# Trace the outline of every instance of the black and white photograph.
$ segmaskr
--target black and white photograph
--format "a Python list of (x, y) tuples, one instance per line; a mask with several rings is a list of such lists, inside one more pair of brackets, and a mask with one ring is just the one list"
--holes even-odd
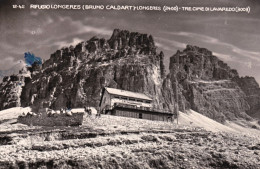
[(211, 169), (260, 169), (260, 1), (256, 0), (88, 0), (0, 0), (0, 169)]

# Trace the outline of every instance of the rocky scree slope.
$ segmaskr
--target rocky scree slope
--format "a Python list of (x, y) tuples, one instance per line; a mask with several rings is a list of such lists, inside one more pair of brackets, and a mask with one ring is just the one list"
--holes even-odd
[[(224, 122), (226, 119), (231, 120), (238, 118), (251, 119), (248, 115), (257, 116), (260, 104), (260, 91), (259, 86), (253, 77), (248, 77), (240, 78), (236, 70), (231, 69), (227, 64), (220, 60), (207, 49), (189, 45), (181, 52), (179, 51), (170, 58), (169, 73), (166, 75), (163, 52), (157, 52), (153, 36), (130, 31), (115, 29), (110, 39), (106, 39), (94, 37), (87, 41), (82, 42), (75, 46), (66, 47), (59, 50), (52, 54), (49, 60), (45, 61), (42, 66), (34, 65), (30, 68), (31, 73), (31, 77), (24, 77), (24, 85), (20, 98), (17, 102), (24, 106), (32, 106), (35, 111), (42, 107), (49, 107), (53, 109), (58, 109), (66, 106), (75, 107), (92, 106), (97, 107), (99, 103), (101, 89), (106, 86), (144, 93), (153, 98), (153, 107), (160, 109), (165, 109), (173, 112), (177, 102), (181, 111), (183, 111), (190, 108), (220, 122)], [(6, 100), (2, 98), (0, 105), (9, 104)], [(2, 109), (6, 107), (0, 107)]]

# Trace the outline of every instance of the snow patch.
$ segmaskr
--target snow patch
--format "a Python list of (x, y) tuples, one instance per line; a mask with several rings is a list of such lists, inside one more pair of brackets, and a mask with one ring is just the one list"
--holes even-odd
[(100, 67), (103, 66), (107, 66), (111, 64), (108, 63), (104, 63), (99, 65)]
[(186, 125), (191, 126), (204, 128), (206, 130), (214, 132), (227, 132), (234, 133), (252, 135), (250, 136), (256, 135), (260, 136), (260, 131), (249, 127), (244, 126), (240, 124), (240, 125), (233, 121), (228, 121), (224, 124), (222, 124), (201, 114), (197, 112), (192, 110), (188, 110), (186, 113), (180, 112), (179, 111), (179, 116), (178, 123), (182, 125)]
[(230, 80), (217, 80), (213, 81), (215, 80), (210, 81), (202, 80), (196, 80), (192, 81), (188, 81), (191, 83), (199, 83), (210, 84), (219, 83), (223, 83), (230, 82)]
[(13, 107), (15, 108), (11, 108), (0, 111), (0, 120), (11, 119), (19, 117), (17, 116), (24, 114), (22, 113), (26, 113), (31, 112), (31, 108), (29, 107), (24, 107), (26, 108), (20, 107)]
[(160, 74), (158, 68), (155, 66), (153, 66), (152, 69), (153, 70), (152, 75), (152, 79), (156, 85), (159, 85), (160, 83), (160, 79), (159, 81)]
[(190, 110), (186, 112), (188, 113), (179, 112), (179, 124), (185, 125), (189, 125), (197, 127), (201, 127), (209, 131), (218, 132), (224, 131), (229, 132), (237, 132), (237, 131), (229, 127), (211, 119), (195, 111), (191, 110)]
[[(85, 112), (84, 109), (85, 108), (74, 108), (70, 111), (73, 113), (81, 112)], [(92, 112), (92, 114), (97, 114), (97, 112), (96, 108), (92, 107), (90, 107), (90, 108)]]

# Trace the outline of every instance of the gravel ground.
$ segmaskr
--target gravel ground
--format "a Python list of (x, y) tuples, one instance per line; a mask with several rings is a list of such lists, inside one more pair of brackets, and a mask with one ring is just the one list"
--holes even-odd
[(178, 126), (174, 123), (170, 123), (133, 119), (121, 117), (107, 116), (103, 116), (99, 119), (91, 118), (86, 118), (83, 125), (79, 127), (72, 127), (60, 128), (62, 127), (46, 128), (37, 127), (32, 128), (28, 127), (21, 130), (5, 131), (0, 132), (1, 139), (8, 136), (9, 140), (0, 146), (0, 168), (101, 168), (123, 168), (189, 168), (250, 168), (255, 169), (260, 167), (260, 140), (258, 136), (250, 136), (246, 134), (234, 134), (223, 132), (211, 132), (198, 128), (186, 126)]

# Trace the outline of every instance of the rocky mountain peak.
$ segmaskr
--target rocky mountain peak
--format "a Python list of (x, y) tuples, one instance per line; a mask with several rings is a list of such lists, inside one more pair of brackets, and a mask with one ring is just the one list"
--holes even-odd
[(201, 54), (210, 56), (211, 54), (212, 56), (212, 52), (205, 48), (201, 48), (197, 46), (187, 45), (185, 49), (182, 51), (189, 52), (200, 53)]
[(95, 36), (93, 37), (89, 40), (87, 42), (86, 49), (87, 49), (89, 53), (91, 53), (102, 50), (110, 49), (110, 48), (107, 42), (104, 38), (98, 38)]
[[(244, 77), (240, 78), (237, 71), (231, 68), (224, 62), (219, 59), (208, 49), (190, 45), (189, 45), (182, 51), (177, 51), (170, 59), (170, 72), (167, 78), (169, 78), (172, 84), (178, 86), (179, 94), (179, 104), (180, 108), (190, 108), (205, 115), (223, 123), (226, 119), (231, 120), (238, 118), (250, 119), (249, 115), (257, 116), (255, 114), (259, 113), (260, 103), (260, 88), (253, 77)], [(176, 77), (178, 82), (176, 83)]]
[(213, 55), (211, 51), (205, 48), (201, 48), (196, 46), (188, 45), (187, 45), (185, 49), (181, 52), (182, 51), (177, 51), (177, 53), (170, 58), (170, 71), (174, 72), (178, 74), (178, 78), (196, 79), (209, 80), (231, 79), (239, 76), (236, 70), (232, 69), (225, 63)]
[(145, 54), (152, 54), (156, 53), (156, 49), (153, 37), (152, 36), (152, 35), (143, 34), (136, 32), (131, 32), (127, 30), (114, 29), (113, 33), (111, 37), (108, 41), (109, 44), (111, 48), (117, 50), (124, 49), (129, 47), (131, 48), (135, 48), (139, 50)]
[(83, 61), (81, 60), (86, 60), (92, 62), (101, 62), (113, 60), (124, 57), (129, 56), (133, 57), (139, 55), (158, 55), (156, 52), (156, 48), (153, 37), (149, 35), (136, 32), (131, 32), (127, 30), (123, 30), (115, 29), (112, 35), (109, 40), (95, 36), (86, 41), (80, 43), (75, 46), (65, 47), (56, 51), (55, 53), (51, 54), (50, 59), (46, 61), (43, 67), (47, 67), (49, 65), (53, 63), (61, 63), (61, 62), (67, 66), (73, 66), (77, 59)]
[[(150, 35), (124, 30), (115, 29), (110, 39), (108, 40), (101, 38), (95, 36), (74, 46), (66, 47), (58, 50), (51, 55), (50, 59), (45, 61), (40, 69), (37, 67), (30, 80), (27, 80), (21, 96), (22, 106), (32, 106), (36, 108), (43, 107), (48, 107), (56, 109), (66, 106), (67, 104), (71, 104), (71, 107), (80, 107), (87, 105), (96, 107), (99, 102), (101, 89), (106, 86), (114, 87), (126, 90), (145, 93), (152, 96), (157, 95), (154, 106), (158, 108), (162, 108), (163, 104), (159, 102), (162, 98), (161, 89), (162, 82), (165, 75), (164, 56), (163, 52), (157, 53), (153, 37)], [(169, 108), (169, 102), (163, 106)]]

